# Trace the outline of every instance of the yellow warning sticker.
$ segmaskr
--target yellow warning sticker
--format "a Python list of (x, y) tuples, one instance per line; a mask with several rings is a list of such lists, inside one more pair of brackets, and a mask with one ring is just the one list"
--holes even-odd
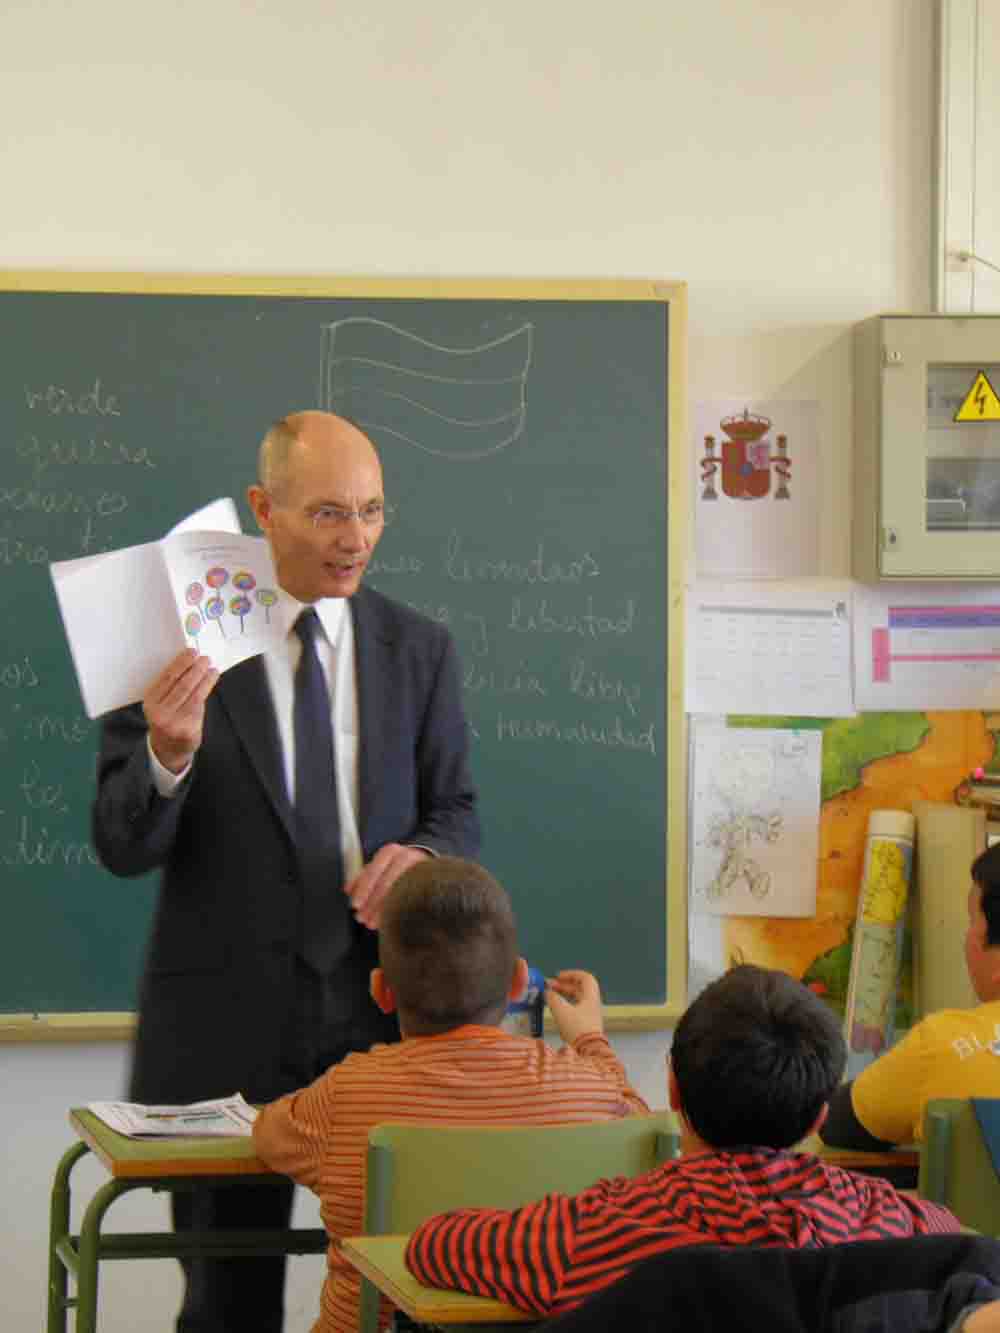
[(979, 371), (964, 401), (953, 419), (956, 423), (963, 422), (1000, 421), (1000, 399), (984, 371)]

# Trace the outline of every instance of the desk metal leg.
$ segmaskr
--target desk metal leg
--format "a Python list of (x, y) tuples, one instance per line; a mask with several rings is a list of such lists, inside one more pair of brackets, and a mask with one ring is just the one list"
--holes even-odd
[(66, 1333), (68, 1308), (76, 1304), (75, 1299), (68, 1296), (68, 1268), (60, 1256), (60, 1250), (67, 1243), (69, 1236), (71, 1193), (69, 1176), (77, 1161), (90, 1152), (88, 1145), (81, 1142), (68, 1149), (60, 1161), (55, 1175), (50, 1204), (49, 1260), (47, 1333)]
[[(98, 1266), (101, 1255), (101, 1225), (108, 1207), (122, 1194), (147, 1185), (145, 1180), (111, 1180), (96, 1191), (83, 1216), (79, 1237), (70, 1234), (71, 1194), (70, 1175), (77, 1162), (91, 1150), (84, 1142), (67, 1149), (57, 1168), (52, 1191), (50, 1211), (48, 1315), (47, 1333), (67, 1333), (67, 1311), (72, 1307), (76, 1310), (75, 1333), (96, 1333), (98, 1289)], [(76, 1296), (67, 1294), (70, 1275), (76, 1280)]]
[[(101, 1227), (109, 1206), (124, 1194), (137, 1189), (168, 1190), (196, 1188), (191, 1177), (136, 1177), (111, 1179), (96, 1191), (83, 1214), (78, 1237), (70, 1233), (71, 1203), (70, 1175), (76, 1163), (92, 1150), (82, 1141), (66, 1151), (56, 1170), (50, 1203), (47, 1333), (67, 1333), (67, 1310), (75, 1309), (75, 1333), (96, 1333), (99, 1286), (99, 1265), (102, 1260), (136, 1258), (184, 1258), (195, 1254), (207, 1257), (255, 1257), (263, 1255), (322, 1254), (329, 1241), (323, 1228), (267, 1231), (257, 1230), (189, 1232), (182, 1236), (172, 1232), (117, 1233), (102, 1236)], [(279, 1179), (271, 1175), (206, 1177), (198, 1183), (219, 1185), (236, 1183), (274, 1185)], [(75, 1296), (69, 1296), (69, 1279), (75, 1280)]]
[(76, 1333), (96, 1333), (98, 1294), (98, 1268), (101, 1255), (101, 1225), (107, 1209), (121, 1195), (146, 1185), (145, 1181), (123, 1180), (110, 1180), (95, 1193), (83, 1216), (77, 1247), (78, 1263), (77, 1270)]

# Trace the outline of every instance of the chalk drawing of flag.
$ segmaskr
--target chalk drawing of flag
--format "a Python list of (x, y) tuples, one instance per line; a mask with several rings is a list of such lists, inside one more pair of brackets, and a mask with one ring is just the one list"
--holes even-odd
[(378, 440), (388, 434), (429, 454), (460, 461), (477, 459), (499, 451), (516, 441), (525, 429), (527, 414), (527, 383), (532, 359), (533, 327), (529, 322), (498, 338), (466, 347), (445, 346), (380, 319), (354, 316), (322, 327), (320, 403), (323, 408), (349, 417)]

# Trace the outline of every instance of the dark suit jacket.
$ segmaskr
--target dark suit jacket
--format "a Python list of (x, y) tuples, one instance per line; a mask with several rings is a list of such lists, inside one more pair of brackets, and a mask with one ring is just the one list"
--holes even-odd
[[(222, 674), (208, 702), (202, 743), (187, 781), (171, 800), (163, 800), (151, 785), (146, 744), (147, 728), (139, 705), (116, 711), (103, 720), (93, 825), (93, 842), (106, 868), (123, 877), (163, 870), (143, 981), (130, 1096), (144, 1102), (193, 1100), (240, 1091), (252, 1101), (264, 1101), (287, 1089), (278, 1071), (293, 995), (299, 873), (277, 729), (263, 660), (256, 656)], [(442, 853), (475, 857), (479, 844), (476, 798), (467, 763), (468, 740), (455, 645), (445, 628), (364, 587), (353, 598), (360, 739), (359, 820), (364, 859), (389, 842), (416, 843)], [(359, 927), (363, 975), (377, 958), (377, 935)]]

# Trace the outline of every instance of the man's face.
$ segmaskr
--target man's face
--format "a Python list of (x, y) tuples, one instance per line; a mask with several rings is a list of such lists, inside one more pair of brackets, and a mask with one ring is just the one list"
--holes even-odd
[(377, 457), (365, 438), (356, 433), (340, 439), (304, 436), (294, 446), (286, 475), (275, 486), (275, 494), (252, 485), (248, 496), (260, 527), (269, 540), (279, 585), (298, 601), (310, 603), (320, 599), (349, 597), (357, 591), (366, 567), (383, 530), (383, 519), (368, 523), (362, 516), (383, 504), (382, 472)]

